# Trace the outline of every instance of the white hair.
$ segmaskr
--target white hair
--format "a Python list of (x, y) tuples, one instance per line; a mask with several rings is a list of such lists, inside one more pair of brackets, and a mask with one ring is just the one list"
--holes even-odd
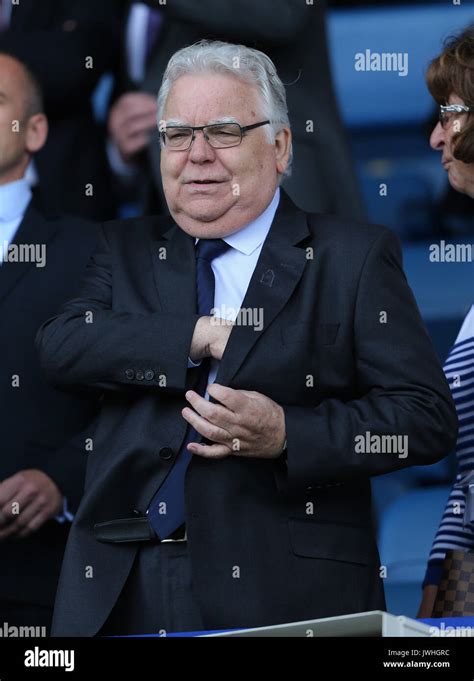
[[(201, 40), (199, 42), (181, 49), (172, 56), (168, 63), (158, 95), (158, 125), (161, 129), (166, 102), (171, 89), (176, 80), (184, 75), (196, 73), (208, 73), (229, 74), (257, 87), (260, 97), (262, 109), (262, 116), (270, 121), (267, 131), (267, 138), (272, 145), (275, 141), (275, 135), (284, 127), (290, 128), (285, 88), (271, 59), (261, 51), (241, 45), (219, 41)], [(282, 176), (290, 176), (293, 152), (291, 148), (287, 167)]]

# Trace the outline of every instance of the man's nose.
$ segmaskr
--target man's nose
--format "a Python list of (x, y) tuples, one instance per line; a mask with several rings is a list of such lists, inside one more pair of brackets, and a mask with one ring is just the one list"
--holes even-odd
[(215, 150), (204, 137), (203, 131), (194, 131), (194, 139), (189, 154), (190, 160), (196, 163), (201, 163), (204, 161), (210, 161), (214, 160), (216, 155)]
[(430, 146), (435, 150), (442, 150), (445, 143), (445, 131), (439, 121), (431, 133), (430, 140)]

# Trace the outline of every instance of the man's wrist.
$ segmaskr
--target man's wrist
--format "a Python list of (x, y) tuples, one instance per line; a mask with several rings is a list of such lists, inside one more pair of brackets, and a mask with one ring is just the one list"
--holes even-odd
[(196, 323), (192, 340), (190, 351), (188, 356), (191, 361), (195, 363), (199, 363), (206, 357), (210, 356), (209, 335), (210, 324), (209, 323), (210, 317), (206, 316), (200, 316)]
[(281, 443), (279, 451), (279, 456), (286, 456), (287, 444), (287, 438), (286, 417), (284, 408), (280, 405), (278, 405), (280, 413), (280, 421), (278, 430), (281, 434), (281, 438), (280, 443)]

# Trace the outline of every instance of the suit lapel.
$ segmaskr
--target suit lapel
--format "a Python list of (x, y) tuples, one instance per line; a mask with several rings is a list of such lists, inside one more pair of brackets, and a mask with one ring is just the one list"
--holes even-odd
[[(305, 213), (296, 207), (282, 189), (280, 203), (269, 233), (265, 241), (241, 307), (263, 311), (263, 324), (261, 330), (255, 330), (253, 326), (236, 325), (232, 330), (215, 382), (228, 385), (257, 341), (264, 333), (286, 304), (301, 278), (307, 261), (305, 249), (298, 245), (309, 235)], [(171, 226), (161, 237), (152, 241), (152, 251), (155, 279), (162, 310), (171, 314), (196, 313), (196, 297), (194, 239), (184, 232), (169, 218)]]
[[(51, 240), (58, 228), (57, 223), (51, 220), (46, 220), (38, 211), (31, 201), (21, 223), (11, 244), (20, 244), (24, 245), (31, 244), (35, 245), (40, 244), (46, 244)], [(6, 296), (29, 270), (37, 265), (33, 262), (3, 262), (0, 266), (0, 301)], [(3, 244), (1, 246), (3, 250)]]
[(280, 204), (265, 242), (240, 309), (260, 310), (264, 316), (261, 330), (256, 330), (254, 326), (246, 325), (236, 325), (231, 333), (216, 376), (216, 382), (225, 385), (229, 384), (256, 343), (285, 306), (301, 278), (307, 261), (305, 249), (297, 245), (309, 235), (305, 214), (295, 206), (285, 192), (281, 191)]

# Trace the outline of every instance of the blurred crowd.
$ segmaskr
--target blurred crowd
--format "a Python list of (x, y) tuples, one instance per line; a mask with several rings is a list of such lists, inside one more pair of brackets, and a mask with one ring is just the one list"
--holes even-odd
[[(99, 4), (86, 0), (44, 0), (41, 5), (33, 0), (25, 0), (14, 6), (9, 0), (0, 0), (0, 50), (20, 58), (39, 80), (44, 94), (44, 110), (49, 122), (49, 135), (43, 148), (37, 152), (28, 167), (27, 178), (46, 208), (97, 220), (114, 218), (130, 204), (138, 214), (166, 211), (160, 180), (156, 96), (166, 64), (175, 51), (202, 38), (239, 42), (261, 49), (271, 57), (288, 89), (288, 96), (295, 146), (295, 160), (292, 177), (287, 179), (285, 188), (299, 205), (308, 210), (336, 213), (360, 219), (364, 218), (364, 210), (345, 133), (339, 116), (330, 74), (322, 2), (310, 9), (298, 0), (281, 0), (271, 3), (256, 3), (246, 0), (225, 4), (212, 0), (197, 3), (181, 0), (162, 4), (155, 1), (105, 0)], [(101, 97), (102, 107), (94, 107), (94, 93)], [(104, 77), (108, 77), (113, 91), (106, 93)]]
[[(271, 2), (204, 0), (173, 0), (168, 2), (123, 0), (24, 0), (14, 5), (11, 0), (0, 0), (0, 218), (2, 255), (15, 243), (48, 244), (48, 267), (30, 262), (11, 268), (0, 261), (0, 306), (5, 332), (0, 339), (0, 392), (2, 403), (8, 405), (0, 466), (0, 509), (18, 497), (29, 511), (13, 523), (0, 516), (0, 541), (9, 546), (2, 554), (0, 573), (0, 620), (49, 626), (69, 520), (78, 505), (84, 480), (87, 444), (93, 433), (98, 400), (60, 394), (42, 382), (33, 346), (36, 330), (65, 300), (72, 298), (95, 243), (95, 222), (127, 215), (127, 209), (143, 215), (168, 211), (161, 187), (156, 97), (168, 60), (178, 49), (204, 38), (241, 43), (261, 50), (271, 57), (286, 87), (293, 138), (294, 161), (291, 175), (283, 185), (297, 205), (307, 211), (333, 213), (361, 221), (367, 217), (347, 137), (339, 112), (331, 76), (325, 26), (325, 5), (319, 0), (311, 7), (298, 0), (275, 0)], [(431, 146), (442, 151), (442, 127)], [(472, 193), (462, 204), (472, 211)], [(445, 201), (457, 201), (459, 194), (454, 192)], [(11, 133), (16, 120), (20, 130)]]

